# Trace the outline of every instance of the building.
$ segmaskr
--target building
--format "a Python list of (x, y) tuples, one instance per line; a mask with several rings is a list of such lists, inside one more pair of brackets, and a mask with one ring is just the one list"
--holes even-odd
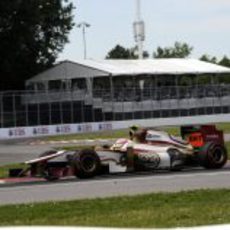
[(230, 73), (230, 69), (228, 68), (205, 62), (193, 59), (147, 59), (143, 60), (102, 60), (98, 61), (94, 60), (85, 60), (76, 62), (64, 61), (59, 63), (49, 70), (45, 71), (26, 81), (26, 87), (28, 90), (43, 91), (52, 91), (87, 90), (88, 93), (92, 93), (93, 90), (101, 89), (114, 89), (126, 86), (127, 87), (149, 87), (153, 88), (157, 86), (168, 86), (191, 85), (198, 85), (202, 84), (202, 79), (208, 77), (208, 83), (212, 84), (219, 83)]
[[(85, 60), (73, 62), (69, 61), (64, 61), (26, 81), (26, 87), (27, 91), (13, 96), (10, 101), (8, 96), (2, 96), (2, 103), (7, 105), (1, 111), (2, 123), (6, 124), (6, 120), (14, 121), (14, 126), (41, 125), (56, 124), (79, 123), (101, 121), (140, 119), (204, 115), (211, 114), (230, 113), (230, 69), (225, 67), (193, 59), (146, 59), (144, 60)], [(7, 126), (13, 125), (7, 122)]]

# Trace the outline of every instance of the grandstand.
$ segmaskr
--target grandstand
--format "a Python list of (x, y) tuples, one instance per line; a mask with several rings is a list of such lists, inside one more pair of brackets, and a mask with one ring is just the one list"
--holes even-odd
[(187, 116), (194, 116), (214, 114), (225, 114), (230, 113), (230, 69), (225, 67), (193, 59), (149, 59), (145, 60), (86, 60), (74, 62), (68, 61), (64, 61), (59, 63), (52, 68), (29, 79), (26, 83), (26, 91), (20, 92), (0, 93), (0, 103), (1, 127), (9, 127), (77, 123), (119, 120), (174, 117)]

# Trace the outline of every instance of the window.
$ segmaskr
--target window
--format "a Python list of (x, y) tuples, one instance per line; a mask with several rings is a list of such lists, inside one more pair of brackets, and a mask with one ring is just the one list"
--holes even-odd
[(42, 90), (40, 91), (45, 90), (45, 86), (43, 82), (37, 82), (37, 90)]
[(98, 78), (93, 78), (93, 96), (96, 97), (110, 98), (111, 89), (110, 78), (108, 77), (96, 77)]
[(33, 91), (35, 90), (35, 84), (33, 83), (28, 83), (30, 84), (26, 85), (26, 90)]
[(86, 83), (86, 79), (84, 78), (80, 78), (78, 79), (72, 79), (72, 89), (75, 90), (86, 90), (87, 88)]
[(51, 80), (53, 81), (49, 81), (49, 88), (48, 86), (49, 90), (61, 90), (62, 86), (61, 88), (62, 84), (63, 83), (59, 80)]

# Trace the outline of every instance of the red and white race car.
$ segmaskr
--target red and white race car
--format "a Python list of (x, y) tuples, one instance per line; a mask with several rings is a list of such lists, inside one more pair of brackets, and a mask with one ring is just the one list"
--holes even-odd
[[(115, 143), (110, 146), (101, 146), (91, 149), (87, 149), (72, 151), (51, 151), (44, 153), (38, 158), (25, 162), (29, 167), (27, 171), (31, 176), (42, 176), (49, 180), (53, 180), (65, 176), (74, 175), (79, 178), (90, 178), (97, 175), (105, 173), (156, 170), (181, 170), (188, 167), (200, 166), (209, 169), (218, 169), (224, 166), (227, 161), (227, 152), (224, 143), (223, 132), (218, 130), (212, 125), (203, 125), (199, 126), (187, 126), (181, 127), (181, 138), (175, 137), (165, 132), (152, 129), (132, 128), (130, 132), (130, 139), (118, 139)], [(21, 172), (21, 175), (25, 175), (25, 172)]]

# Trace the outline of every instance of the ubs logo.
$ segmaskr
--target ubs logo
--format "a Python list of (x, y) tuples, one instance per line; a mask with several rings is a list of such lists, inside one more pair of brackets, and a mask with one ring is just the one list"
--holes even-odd
[(98, 126), (99, 130), (112, 130), (112, 124), (110, 123), (106, 123), (104, 124), (99, 124), (99, 128)]
[(85, 124), (81, 125), (78, 125), (77, 130), (79, 132), (91, 132), (92, 130), (92, 125), (90, 124)]
[(56, 133), (70, 133), (71, 132), (71, 128), (70, 125), (66, 125), (62, 126), (57, 126), (56, 129)]
[(8, 133), (9, 136), (12, 137), (18, 137), (25, 136), (26, 133), (24, 128), (16, 128), (14, 129), (10, 129)]
[(34, 135), (41, 134), (48, 134), (49, 132), (49, 128), (47, 127), (38, 127), (33, 129), (33, 133)]

